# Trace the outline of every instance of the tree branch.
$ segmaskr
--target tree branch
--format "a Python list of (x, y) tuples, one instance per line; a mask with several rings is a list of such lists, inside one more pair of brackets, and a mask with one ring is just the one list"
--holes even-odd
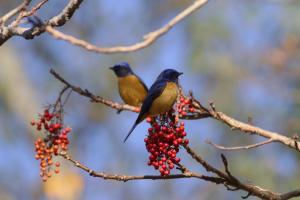
[[(224, 123), (228, 125), (233, 130), (239, 130), (249, 134), (255, 134), (270, 140), (270, 141), (266, 143), (274, 142), (279, 142), (291, 148), (300, 152), (300, 142), (295, 138), (290, 138), (275, 132), (268, 131), (252, 125), (236, 120), (228, 116), (221, 112), (216, 111), (215, 107), (213, 103), (211, 103), (211, 110), (205, 107), (191, 95), (193, 106), (196, 108), (194, 113), (191, 115), (178, 115), (182, 119), (200, 119), (209, 117), (215, 119)], [(101, 103), (112, 108), (119, 110), (126, 110), (134, 112), (139, 112), (139, 108), (124, 104), (117, 103), (99, 96), (94, 95), (86, 89), (84, 90), (77, 86), (72, 85), (63, 78), (56, 72), (51, 68), (50, 72), (54, 77), (69, 87), (75, 92), (83, 96), (87, 97), (93, 102)]]
[(111, 174), (103, 172), (97, 172), (84, 165), (78, 161), (74, 160), (70, 156), (67, 152), (60, 152), (59, 155), (73, 164), (80, 169), (88, 173), (91, 177), (96, 177), (107, 180), (123, 181), (124, 182), (132, 180), (165, 180), (183, 178), (194, 178), (215, 183), (216, 184), (222, 184), (230, 191), (243, 190), (247, 192), (246, 196), (242, 196), (243, 200), (250, 196), (254, 196), (258, 197), (262, 199), (273, 200), (286, 200), (291, 198), (300, 196), (300, 190), (297, 190), (282, 194), (277, 194), (254, 185), (242, 183), (235, 177), (229, 172), (228, 166), (228, 162), (225, 156), (221, 154), (222, 159), (225, 169), (225, 173), (215, 168), (206, 162), (189, 147), (186, 146), (184, 147), (191, 156), (197, 161), (208, 171), (213, 173), (218, 176), (208, 176), (193, 172), (189, 171), (187, 168), (180, 164), (178, 164), (179, 168), (178, 169), (183, 173), (165, 176), (157, 175), (144, 175), (140, 176), (117, 174)]
[(109, 54), (114, 53), (131, 52), (136, 51), (140, 49), (142, 49), (150, 45), (156, 41), (157, 39), (165, 34), (174, 26), (188, 16), (204, 5), (209, 1), (207, 0), (195, 0), (195, 2), (176, 16), (165, 25), (162, 27), (152, 32), (151, 32), (144, 36), (142, 41), (128, 46), (101, 47), (99, 47), (83, 40), (79, 39), (76, 38), (70, 35), (65, 34), (59, 31), (54, 29), (51, 24), (47, 25), (45, 30), (55, 38), (58, 39), (66, 41), (74, 45), (76, 45), (85, 49), (96, 53), (100, 53)]
[[(131, 105), (118, 103), (104, 98), (100, 96), (97, 96), (91, 93), (89, 90), (80, 88), (79, 86), (76, 86), (72, 84), (66, 80), (59, 74), (53, 69), (50, 69), (50, 73), (57, 79), (61, 82), (66, 86), (72, 89), (72, 91), (76, 92), (78, 94), (86, 97), (90, 99), (91, 102), (101, 103), (103, 104), (119, 111), (125, 110), (135, 112), (139, 112), (141, 108), (132, 106)], [(195, 115), (190, 115), (180, 116), (181, 119), (197, 119), (209, 117), (210, 115), (206, 113), (201, 113), (200, 110), (197, 114), (196, 112)]]
[(243, 183), (240, 181), (229, 172), (227, 159), (224, 155), (220, 155), (222, 156), (222, 160), (225, 168), (225, 173), (210, 165), (188, 146), (186, 145), (183, 147), (186, 149), (187, 153), (191, 155), (191, 157), (204, 167), (208, 172), (211, 172), (222, 178), (223, 178), (227, 181), (223, 184), (227, 189), (228, 190), (233, 191), (238, 190), (242, 190), (247, 191), (247, 195), (242, 197), (244, 199), (249, 197), (250, 196), (254, 196), (258, 197), (262, 199), (273, 200), (284, 200), (292, 198), (296, 196), (300, 196), (300, 194), (298, 194), (298, 190), (294, 191), (290, 193), (282, 194), (274, 193), (268, 190), (259, 187), (255, 185)]
[[(197, 109), (194, 111), (197, 113), (197, 112), (202, 115), (207, 114), (208, 116), (209, 117), (224, 123), (224, 124), (228, 125), (231, 129), (232, 130), (239, 130), (245, 133), (258, 135), (259, 136), (272, 140), (272, 142), (278, 142), (283, 144), (299, 152), (300, 152), (300, 143), (297, 138), (290, 138), (278, 133), (266, 130), (263, 129), (253, 125), (236, 120), (221, 112), (217, 111), (213, 102), (210, 102), (210, 105), (211, 109), (209, 109), (203, 106), (200, 102), (195, 99), (194, 98), (193, 104)], [(196, 120), (197, 114), (195, 114), (195, 116), (194, 120), (195, 118)]]
[(296, 197), (299, 197), (300, 195), (300, 189), (296, 190), (282, 194), (280, 195), (282, 200), (289, 199)]
[(70, 156), (67, 152), (60, 152), (59, 155), (63, 157), (65, 159), (71, 162), (77, 167), (87, 172), (90, 176), (97, 177), (105, 179), (120, 181), (127, 182), (125, 181), (134, 180), (149, 180), (147, 179), (154, 180), (166, 180), (170, 179), (187, 178), (195, 178), (204, 180), (216, 183), (217, 184), (224, 182), (224, 180), (220, 178), (216, 177), (207, 176), (192, 172), (191, 172), (187, 170), (181, 174), (176, 174), (167, 176), (155, 175), (148, 175), (138, 176), (128, 175), (110, 174), (102, 172), (97, 172), (80, 163), (80, 162), (73, 159)]
[(265, 130), (261, 128), (242, 122), (232, 118), (221, 112), (213, 111), (215, 110), (210, 110), (209, 112), (211, 115), (211, 117), (226, 124), (227, 125), (233, 130), (239, 130), (244, 132), (245, 133), (258, 135), (265, 138), (270, 139), (274, 142), (279, 142), (295, 150), (300, 151), (299, 146), (300, 146), (300, 142), (292, 138), (287, 137), (281, 134), (274, 132)]
[[(17, 27), (13, 26), (14, 22), (13, 21), (10, 25), (6, 26), (2, 26), (0, 29), (0, 46), (13, 36), (20, 36), (26, 39), (32, 39), (36, 36), (40, 35), (41, 33), (45, 32), (45, 27), (43, 26), (35, 26), (31, 28), (27, 28)], [(73, 15), (83, 1), (84, 0), (69, 0), (69, 2), (66, 6), (62, 11), (62, 12), (45, 22), (44, 25), (48, 25), (53, 27), (60, 26), (64, 25)]]
[[(214, 174), (214, 176), (210, 176), (204, 175), (198, 173), (192, 172), (186, 167), (179, 163), (175, 165), (179, 166), (176, 168), (181, 171), (181, 174), (176, 174), (167, 176), (153, 175), (134, 176), (130, 175), (115, 174), (111, 174), (103, 172), (97, 172), (84, 165), (77, 161), (72, 159), (65, 151), (58, 154), (72, 163), (77, 167), (89, 173), (90, 176), (119, 181), (140, 180), (150, 179), (153, 180), (185, 178), (195, 178), (200, 179), (218, 184), (222, 184), (230, 191), (242, 190), (248, 192), (241, 198), (245, 199), (250, 196), (254, 196), (258, 197), (262, 199), (273, 200), (284, 200), (292, 198), (296, 196), (300, 196), (297, 190), (283, 194), (275, 193), (252, 184), (244, 183), (237, 178), (230, 172), (228, 162), (226, 158), (223, 154), (221, 155), (223, 164), (225, 169), (225, 172), (211, 165), (200, 156), (187, 145), (182, 145), (186, 150), (187, 153), (202, 166), (204, 167), (206, 171)], [(96, 102), (102, 103), (116, 109), (122, 109), (122, 107), (127, 105), (117, 104), (113, 102), (91, 94), (88, 90), (84, 90), (79, 87), (73, 85), (69, 83), (53, 70), (50, 70), (50, 73), (56, 78), (66, 85), (60, 94), (59, 99), (65, 91), (70, 88), (70, 91), (74, 91), (81, 95), (88, 97), (91, 101)], [(124, 107), (125, 109), (137, 112), (135, 107), (128, 108)], [(217, 112), (214, 106), (212, 105), (213, 112)], [(204, 111), (209, 111), (205, 108), (200, 108)], [(197, 103), (200, 103), (196, 100), (191, 100)], [(202, 106), (196, 105), (197, 109)]]
[(242, 150), (254, 148), (262, 146), (266, 144), (268, 144), (274, 142), (274, 140), (272, 139), (268, 139), (268, 140), (254, 144), (250, 145), (243, 146), (231, 147), (225, 147), (221, 145), (216, 144), (209, 140), (206, 140), (206, 143), (211, 145), (219, 149), (224, 150)]

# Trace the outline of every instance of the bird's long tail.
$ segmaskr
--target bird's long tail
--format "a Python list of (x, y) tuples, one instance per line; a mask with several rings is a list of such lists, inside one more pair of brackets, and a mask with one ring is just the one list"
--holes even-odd
[(125, 143), (126, 141), (133, 131), (138, 124), (138, 123), (135, 122), (134, 124), (125, 138), (123, 142)]
[(143, 114), (141, 115), (140, 113), (134, 124), (127, 135), (123, 142), (125, 143), (128, 138), (139, 123), (140, 123), (146, 118), (147, 114)]

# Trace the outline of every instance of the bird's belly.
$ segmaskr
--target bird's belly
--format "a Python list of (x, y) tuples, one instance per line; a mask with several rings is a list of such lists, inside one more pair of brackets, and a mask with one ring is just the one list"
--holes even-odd
[(150, 116), (154, 116), (160, 114), (162, 114), (169, 111), (173, 106), (177, 98), (178, 93), (178, 89), (177, 85), (172, 83), (168, 83), (168, 84), (163, 92), (159, 97), (154, 100), (151, 107), (148, 112)]
[(121, 97), (125, 103), (134, 106), (140, 106), (145, 98), (147, 94), (147, 92), (144, 87), (140, 82), (135, 76), (127, 76), (129, 77), (119, 78), (118, 84), (119, 88), (119, 92)]

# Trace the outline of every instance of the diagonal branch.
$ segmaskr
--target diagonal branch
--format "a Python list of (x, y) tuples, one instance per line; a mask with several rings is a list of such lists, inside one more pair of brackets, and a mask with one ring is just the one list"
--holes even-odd
[(200, 164), (209, 172), (211, 172), (215, 174), (219, 177), (224, 178), (226, 181), (224, 185), (227, 189), (228, 190), (232, 191), (239, 190), (243, 190), (247, 192), (247, 195), (242, 198), (247, 198), (252, 195), (258, 197), (262, 199), (273, 200), (281, 200), (285, 199), (281, 197), (281, 195), (270, 191), (259, 187), (255, 185), (243, 183), (236, 178), (236, 177), (231, 174), (228, 168), (228, 162), (225, 156), (221, 155), (222, 156), (222, 160), (225, 168), (225, 173), (214, 167), (207, 162), (198, 154), (194, 151), (187, 145), (184, 146), (184, 147), (189, 155)]
[(150, 45), (156, 41), (157, 39), (165, 34), (174, 26), (185, 18), (190, 15), (208, 2), (208, 0), (195, 0), (195, 2), (176, 16), (165, 25), (162, 27), (152, 32), (151, 32), (144, 36), (142, 41), (128, 46), (101, 47), (99, 47), (83, 40), (79, 39), (76, 38), (70, 35), (65, 34), (59, 31), (54, 29), (50, 23), (46, 28), (46, 31), (54, 37), (54, 38), (66, 41), (74, 45), (76, 45), (85, 49), (96, 53), (100, 53), (109, 54), (114, 53), (131, 52), (136, 51), (140, 49), (142, 49)]
[(300, 196), (300, 189), (296, 190), (282, 194), (280, 195), (282, 200), (289, 199), (293, 198), (298, 197)]
[(87, 97), (91, 100), (91, 102), (101, 103), (112, 108), (119, 110), (126, 110), (134, 112), (139, 112), (139, 108), (125, 104), (120, 104), (104, 98), (93, 94), (86, 89), (84, 90), (81, 88), (77, 86), (75, 86), (68, 82), (58, 74), (55, 70), (51, 69), (50, 72), (54, 77), (63, 83), (74, 91), (80, 95)]

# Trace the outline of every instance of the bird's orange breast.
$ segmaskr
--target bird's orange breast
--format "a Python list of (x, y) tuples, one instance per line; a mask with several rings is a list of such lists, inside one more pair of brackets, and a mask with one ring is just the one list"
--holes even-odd
[(137, 77), (133, 75), (128, 75), (130, 76), (123, 77), (119, 77), (118, 80), (119, 93), (121, 97), (125, 103), (134, 106), (140, 106), (144, 100), (147, 94), (147, 91), (141, 82)]
[(159, 114), (162, 114), (169, 111), (173, 106), (176, 101), (178, 93), (178, 87), (176, 83), (172, 82), (168, 82), (161, 95), (154, 100), (149, 110), (148, 115), (153, 116), (155, 116)]

